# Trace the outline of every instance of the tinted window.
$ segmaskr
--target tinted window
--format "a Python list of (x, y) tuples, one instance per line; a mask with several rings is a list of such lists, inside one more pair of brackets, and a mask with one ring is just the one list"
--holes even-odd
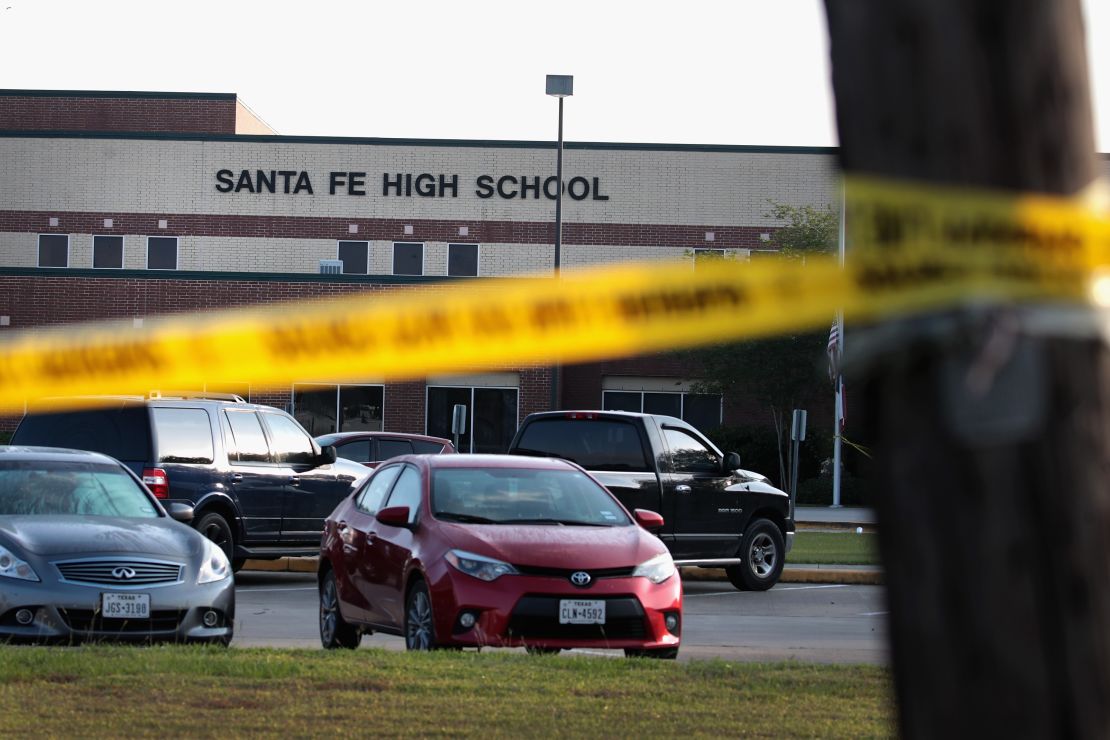
[(68, 267), (68, 243), (69, 237), (65, 235), (40, 235), (38, 242), (38, 267)]
[(722, 396), (709, 394), (687, 394), (684, 399), (683, 420), (687, 422), (699, 430), (704, 432), (721, 426), (721, 416)]
[(72, 515), (153, 518), (159, 515), (151, 500), (136, 481), (117, 465), (42, 461), (18, 461), (14, 462), (0, 462), (0, 515)]
[(123, 268), (123, 237), (117, 236), (94, 236), (93, 243), (93, 268)]
[(268, 462), (270, 458), (268, 445), (256, 414), (252, 412), (228, 411), (226, 415), (232, 429), (236, 452), (233, 461), (244, 462)]
[(368, 274), (368, 242), (362, 241), (340, 241), (338, 248), (338, 259), (343, 262), (342, 273), (347, 274)]
[(644, 413), (659, 414), (681, 418), (682, 400), (682, 394), (678, 393), (654, 393), (648, 392), (644, 393), (643, 406)]
[(715, 473), (720, 471), (721, 465), (720, 458), (700, 441), (682, 430), (670, 428), (664, 428), (664, 435), (671, 452), (674, 470), (678, 472), (706, 472)]
[(454, 405), (459, 404), (466, 407), (466, 425), (458, 440), (459, 450), (470, 451), (470, 435), (469, 430), (472, 422), (471, 405), (471, 388), (447, 387), (428, 387), (427, 392), (426, 419), (426, 429), (428, 435), (446, 438), (452, 437), (451, 428), (453, 409)]
[(408, 522), (413, 523), (418, 513), (422, 490), (420, 474), (410, 466), (404, 466), (404, 470), (390, 494), (386, 507), (405, 506), (409, 508)]
[(214, 451), (209, 417), (205, 409), (169, 408), (153, 408), (152, 413), (155, 429), (159, 462), (184, 463), (200, 463), (209, 464), (213, 462)]
[(314, 460), (315, 454), (311, 439), (294, 419), (279, 414), (267, 413), (265, 417), (272, 436), (276, 461), (291, 464), (311, 464)]
[(472, 427), (474, 453), (505, 453), (516, 431), (517, 425), (517, 405), (518, 393), (517, 389), (505, 389), (475, 388)]
[(478, 276), (478, 244), (450, 244), (448, 258), (448, 276)]
[(535, 420), (526, 426), (518, 444), (518, 450), (523, 453), (544, 456), (559, 457), (571, 460), (590, 470), (645, 471), (649, 470), (638, 429), (631, 423), (622, 421), (595, 419), (552, 418)]
[(337, 456), (357, 462), (362, 463), (371, 461), (370, 450), (370, 442), (367, 440), (354, 441), (336, 445)]
[(375, 513), (381, 506), (382, 501), (404, 466), (395, 465), (381, 469), (370, 478), (356, 498), (356, 505), (361, 509), (369, 513)]
[(37, 446), (51, 446), (99, 452), (123, 461), (144, 463), (151, 460), (151, 435), (148, 411), (145, 406), (137, 405), (119, 408), (83, 410), (57, 413), (28, 415), (23, 420), (12, 439), (13, 444)]
[(380, 386), (339, 385), (340, 422), (339, 431), (381, 431), (383, 427), (383, 410), (384, 388)]
[(394, 244), (393, 265), (393, 275), (423, 275), (423, 243), (403, 243), (399, 242)]
[(400, 455), (413, 454), (413, 446), (408, 440), (378, 439), (378, 460), (385, 460)]
[(337, 385), (314, 385), (296, 384), (294, 388), (293, 396), (294, 404), (294, 415), (297, 420), (310, 434), (317, 435), (331, 433), (337, 431), (336, 420), (336, 401)]
[(173, 270), (177, 269), (177, 255), (178, 241), (176, 237), (148, 237), (148, 244), (147, 265), (148, 269), (162, 269)]
[(605, 391), (603, 394), (603, 408), (606, 410), (626, 411), (639, 413), (643, 411), (642, 404), (642, 394), (638, 392), (612, 391)]
[(440, 443), (415, 440), (413, 442), (414, 449), (417, 454), (438, 454), (442, 452), (445, 446)]
[(436, 469), (433, 476), (432, 507), (436, 518), (462, 521), (470, 517), (480, 517), (494, 523), (510, 523), (531, 520), (547, 520), (536, 523), (579, 523), (591, 525), (623, 525), (631, 523), (629, 518), (606, 490), (580, 471), (572, 470), (538, 470), (507, 468)]

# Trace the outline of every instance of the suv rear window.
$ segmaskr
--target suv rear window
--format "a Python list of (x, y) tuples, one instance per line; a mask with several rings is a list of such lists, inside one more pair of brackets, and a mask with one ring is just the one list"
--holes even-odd
[(598, 419), (547, 418), (535, 420), (526, 426), (513, 453), (563, 458), (574, 462), (589, 470), (630, 471), (649, 471), (640, 436), (636, 426), (625, 421)]
[(157, 439), (158, 461), (169, 463), (185, 463), (212, 464), (214, 457), (214, 451), (210, 419), (206, 410), (198, 408), (152, 408), (152, 414)]
[(146, 406), (126, 406), (114, 408), (102, 408), (54, 413), (26, 415), (12, 438), (11, 444), (68, 448), (104, 453), (119, 460), (131, 462), (147, 462), (151, 460), (151, 426)]

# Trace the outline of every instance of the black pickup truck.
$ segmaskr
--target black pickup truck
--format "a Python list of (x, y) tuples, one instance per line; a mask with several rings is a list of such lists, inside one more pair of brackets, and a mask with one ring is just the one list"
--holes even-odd
[(736, 453), (723, 454), (695, 428), (675, 417), (615, 411), (558, 411), (531, 414), (523, 421), (510, 446), (509, 454), (554, 457), (570, 460), (582, 466), (615, 494), (628, 509), (650, 509), (663, 515), (666, 525), (658, 533), (680, 566), (724, 567), (733, 585), (742, 590), (766, 590), (778, 582), (795, 530), (788, 496), (761, 475), (740, 469), (740, 459)]

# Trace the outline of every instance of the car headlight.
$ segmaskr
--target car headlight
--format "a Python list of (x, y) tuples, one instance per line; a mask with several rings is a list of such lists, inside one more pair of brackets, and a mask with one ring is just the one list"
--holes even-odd
[(205, 584), (223, 580), (231, 576), (231, 568), (228, 560), (223, 550), (210, 540), (205, 539), (205, 543), (203, 561), (199, 570), (197, 584)]
[(24, 561), (18, 558), (10, 551), (0, 545), (0, 576), (29, 581), (39, 582), (41, 580), (30, 565)]
[(484, 581), (490, 582), (495, 580), (503, 575), (518, 574), (517, 570), (510, 564), (494, 559), (459, 550), (450, 550), (445, 557), (448, 563), (458, 570), (469, 575)]
[(673, 560), (669, 553), (661, 553), (636, 567), (632, 575), (647, 578), (652, 582), (656, 584), (662, 583), (675, 574), (676, 570)]

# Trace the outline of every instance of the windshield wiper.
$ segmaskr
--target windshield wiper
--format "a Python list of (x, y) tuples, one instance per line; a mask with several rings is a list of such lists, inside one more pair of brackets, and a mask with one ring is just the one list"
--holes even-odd
[(438, 518), (462, 523), (497, 524), (502, 523), (499, 521), (475, 515), (460, 513), (439, 511), (434, 514)]
[(565, 519), (547, 518), (527, 518), (521, 519), (504, 520), (505, 523), (520, 524), (553, 524), (563, 526), (580, 526), (609, 527), (614, 525), (603, 523), (591, 522)]

